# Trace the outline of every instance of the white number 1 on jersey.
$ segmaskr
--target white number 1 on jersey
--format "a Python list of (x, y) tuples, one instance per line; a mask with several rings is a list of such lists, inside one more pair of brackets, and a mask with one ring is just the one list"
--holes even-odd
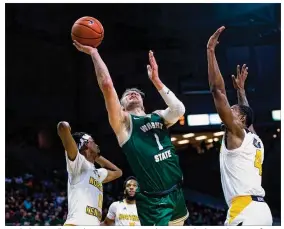
[(159, 139), (158, 135), (155, 133), (154, 134), (156, 141), (156, 142), (160, 151), (161, 149), (162, 151), (163, 147), (160, 142)]

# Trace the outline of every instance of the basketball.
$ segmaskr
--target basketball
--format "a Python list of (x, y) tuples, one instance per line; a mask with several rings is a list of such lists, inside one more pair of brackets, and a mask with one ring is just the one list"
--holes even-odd
[(86, 16), (77, 20), (72, 27), (71, 34), (72, 40), (74, 41), (75, 40), (82, 44), (82, 45), (86, 45), (94, 47), (98, 47), (101, 43), (104, 37), (104, 30), (102, 25), (99, 20), (95, 18), (87, 16)]

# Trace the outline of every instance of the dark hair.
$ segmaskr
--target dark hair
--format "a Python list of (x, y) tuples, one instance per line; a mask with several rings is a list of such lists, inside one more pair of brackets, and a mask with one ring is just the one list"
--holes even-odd
[(242, 116), (243, 114), (246, 118), (246, 122), (245, 123), (247, 128), (251, 126), (253, 124), (254, 114), (253, 116), (253, 111), (251, 107), (244, 105), (237, 105), (239, 106), (239, 110)]
[(130, 180), (135, 180), (137, 183), (137, 181), (136, 177), (132, 176), (129, 176), (129, 178), (128, 176), (124, 182), (123, 186), (123, 190), (125, 190), (127, 182)]
[[(72, 136), (74, 139), (76, 143), (78, 150), (79, 148), (79, 144), (81, 144), (81, 143), (80, 139), (83, 138), (81, 137), (88, 133), (85, 132), (76, 132), (72, 134)], [(82, 147), (80, 151), (82, 151), (83, 148)]]

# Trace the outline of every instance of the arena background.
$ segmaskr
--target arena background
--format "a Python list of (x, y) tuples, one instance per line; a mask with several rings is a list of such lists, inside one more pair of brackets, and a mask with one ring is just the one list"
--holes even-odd
[[(121, 198), (123, 179), (132, 173), (109, 125), (103, 98), (96, 81), (93, 65), (90, 57), (77, 51), (72, 45), (70, 31), (73, 23), (82, 16), (93, 16), (101, 21), (105, 30), (105, 38), (99, 50), (110, 71), (115, 86), (119, 95), (127, 88), (135, 86), (146, 92), (145, 105), (147, 111), (165, 108), (165, 104), (147, 77), (148, 50), (153, 49), (159, 65), (160, 79), (185, 103), (186, 111), (184, 119), (171, 128), (171, 134), (178, 140), (173, 141), (177, 148), (184, 177), (184, 189), (190, 215), (185, 225), (222, 225), (227, 211), (221, 187), (218, 156), (221, 135), (216, 142), (209, 143), (214, 138), (213, 133), (220, 131), (219, 125), (189, 126), (187, 115), (217, 113), (209, 90), (207, 76), (206, 46), (209, 36), (221, 25), (228, 27), (220, 39), (221, 43), (217, 49), (217, 57), (226, 85), (227, 93), (231, 104), (238, 102), (233, 88), (230, 75), (235, 73), (237, 64), (246, 63), (250, 69), (246, 87), (248, 100), (255, 113), (255, 129), (265, 143), (265, 160), (263, 166), (263, 186), (266, 191), (266, 199), (273, 213), (275, 225), (280, 225), (280, 160), (280, 121), (276, 117), (272, 118), (272, 110), (280, 110), (280, 4), (6, 4), (6, 33), (5, 37), (6, 57), (6, 104), (5, 201), (5, 225), (62, 225), (66, 217), (67, 210), (66, 193), (66, 167), (63, 148), (56, 132), (56, 126), (59, 121), (64, 120), (70, 123), (73, 131), (83, 131), (90, 132), (101, 148), (102, 154), (123, 169), (124, 174), (122, 178), (105, 186), (104, 205), (104, 215), (111, 201)], [(187, 132), (196, 134), (189, 138), (189, 144), (177, 144)], [(195, 136), (205, 135), (208, 139), (197, 141)]]

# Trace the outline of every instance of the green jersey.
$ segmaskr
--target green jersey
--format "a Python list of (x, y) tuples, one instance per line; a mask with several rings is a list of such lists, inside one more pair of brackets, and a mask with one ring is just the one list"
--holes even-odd
[(149, 192), (157, 192), (167, 190), (182, 180), (182, 172), (179, 165), (179, 159), (175, 152), (175, 148), (172, 143), (167, 127), (165, 125), (164, 120), (157, 114), (153, 113), (145, 116), (140, 116), (130, 115), (130, 135), (128, 140), (121, 146), (123, 151), (126, 155), (128, 161), (139, 183), (139, 186), (141, 190)]

